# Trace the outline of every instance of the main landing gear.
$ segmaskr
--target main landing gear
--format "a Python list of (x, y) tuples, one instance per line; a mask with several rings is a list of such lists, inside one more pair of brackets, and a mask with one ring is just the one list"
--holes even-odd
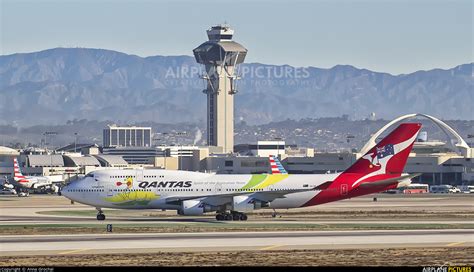
[(101, 221), (105, 220), (106, 217), (105, 216), (100, 208), (97, 208), (98, 213), (97, 216), (97, 220)]
[(248, 218), (246, 214), (238, 212), (232, 211), (229, 213), (218, 213), (216, 216), (216, 220), (221, 221), (246, 221)]
[(273, 218), (277, 217), (278, 214), (274, 208), (271, 217), (272, 215), (272, 219)]

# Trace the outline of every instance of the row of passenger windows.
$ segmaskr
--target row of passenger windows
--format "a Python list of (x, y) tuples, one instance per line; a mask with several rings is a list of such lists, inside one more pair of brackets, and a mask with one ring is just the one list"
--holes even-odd
[(226, 189), (226, 191), (253, 191), (251, 192), (260, 191), (265, 191), (262, 189)]
[(198, 192), (199, 191), (212, 191), (212, 189), (205, 189), (207, 190), (203, 189), (199, 190), (200, 189), (158, 189), (156, 190), (161, 192), (162, 191), (192, 191), (190, 192), (194, 191)]
[[(136, 176), (110, 176), (110, 178), (136, 178)], [(153, 175), (155, 176), (144, 176), (144, 178), (164, 178), (164, 176), (159, 176)]]
[[(102, 189), (72, 189), (67, 191), (71, 192), (104, 192), (104, 190)], [(112, 191), (117, 192), (122, 192), (129, 191), (127, 192), (134, 191), (153, 191), (150, 189), (115, 189)], [(157, 191), (200, 191), (199, 189), (157, 189)], [(259, 191), (265, 191), (262, 189), (226, 189), (226, 191), (248, 191), (252, 192)], [(271, 189), (271, 191), (280, 191), (287, 190), (289, 189)], [(212, 189), (201, 189), (201, 191), (208, 191), (212, 191)], [(222, 189), (218, 189), (219, 192)]]
[[(166, 191), (199, 191), (199, 189), (158, 189), (156, 190), (160, 192), (163, 191), (163, 192)], [(211, 189), (206, 189), (206, 191), (211, 191)], [(204, 189), (201, 189), (201, 191), (204, 191)]]
[(71, 189), (66, 191), (70, 192), (104, 192), (104, 190), (102, 189)]
[(129, 191), (127, 192), (136, 191), (153, 191), (150, 189), (115, 189), (112, 191), (116, 192), (120, 192)]

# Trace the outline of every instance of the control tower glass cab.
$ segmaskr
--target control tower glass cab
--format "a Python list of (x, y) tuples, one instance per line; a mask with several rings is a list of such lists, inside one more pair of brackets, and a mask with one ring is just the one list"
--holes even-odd
[(208, 133), (207, 137), (208, 145), (221, 147), (224, 153), (229, 153), (233, 152), (234, 136), (234, 102), (233, 95), (237, 93), (235, 82), (238, 79), (236, 69), (238, 64), (243, 63), (248, 50), (238, 43), (232, 40), (234, 32), (228, 25), (217, 25), (210, 28), (207, 32), (208, 40), (193, 50), (194, 55), (197, 62), (205, 66), (205, 73), (202, 78), (207, 81), (207, 88), (203, 91), (207, 96), (207, 128)]
[(218, 25), (212, 27), (206, 31), (209, 39), (209, 41), (231, 41), (234, 33), (234, 30), (229, 27), (230, 26), (222, 25)]

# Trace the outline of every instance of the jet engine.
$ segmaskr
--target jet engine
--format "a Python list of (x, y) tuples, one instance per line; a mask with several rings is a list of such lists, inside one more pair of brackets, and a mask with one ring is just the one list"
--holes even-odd
[(199, 200), (187, 200), (182, 202), (181, 207), (178, 211), (178, 214), (183, 215), (191, 215), (189, 216), (198, 215), (202, 215), (203, 213), (215, 211), (217, 210), (217, 208), (207, 204), (203, 203)]
[(13, 185), (8, 183), (4, 183), (3, 186), (4, 188), (9, 189), (14, 189), (14, 186)]
[(265, 207), (268, 207), (268, 203), (254, 199), (253, 197), (247, 195), (243, 195), (241, 196), (235, 196), (233, 197), (232, 210), (235, 211), (244, 212), (248, 212)]

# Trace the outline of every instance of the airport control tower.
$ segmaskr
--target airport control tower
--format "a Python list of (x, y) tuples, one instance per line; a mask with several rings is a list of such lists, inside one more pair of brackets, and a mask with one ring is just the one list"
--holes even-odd
[(193, 50), (197, 62), (204, 65), (206, 73), (203, 77), (207, 82), (207, 88), (203, 91), (207, 96), (207, 117), (208, 145), (222, 147), (224, 153), (229, 153), (233, 151), (234, 137), (234, 95), (237, 92), (235, 82), (238, 79), (235, 66), (243, 62), (248, 50), (238, 43), (232, 41), (234, 30), (227, 25), (217, 25), (210, 28), (207, 32), (209, 40)]

